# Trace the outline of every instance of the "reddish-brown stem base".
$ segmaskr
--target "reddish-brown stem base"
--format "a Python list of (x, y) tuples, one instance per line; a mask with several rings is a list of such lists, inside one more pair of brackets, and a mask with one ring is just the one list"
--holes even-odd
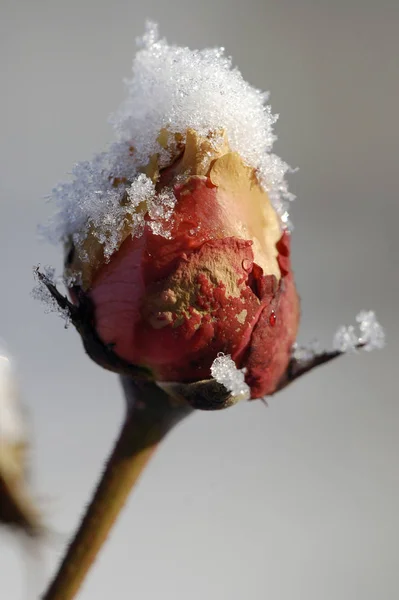
[(73, 540), (69, 546), (55, 577), (41, 600), (71, 600), (75, 598), (87, 574), (140, 475), (158, 444), (175, 423), (188, 414), (189, 410), (186, 406), (173, 406), (168, 396), (153, 384), (148, 383), (136, 384), (132, 380), (124, 379), (123, 384), (128, 404), (128, 408), (124, 424), (92, 500)]

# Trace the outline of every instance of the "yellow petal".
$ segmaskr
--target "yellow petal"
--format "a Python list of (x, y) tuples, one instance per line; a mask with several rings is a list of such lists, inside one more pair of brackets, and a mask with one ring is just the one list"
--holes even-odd
[(236, 235), (241, 238), (253, 240), (254, 261), (263, 268), (264, 274), (274, 274), (278, 280), (281, 275), (277, 260), (277, 253), (276, 245), (281, 236), (281, 229), (279, 217), (273, 207), (267, 194), (260, 186), (253, 169), (244, 164), (239, 154), (234, 152), (229, 152), (214, 161), (209, 174), (212, 183), (219, 188), (218, 200), (236, 229)]

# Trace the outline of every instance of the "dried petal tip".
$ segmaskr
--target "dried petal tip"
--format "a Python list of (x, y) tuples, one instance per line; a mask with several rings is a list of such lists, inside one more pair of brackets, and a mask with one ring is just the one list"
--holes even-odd
[(354, 325), (346, 326), (340, 326), (335, 335), (333, 341), (333, 345), (334, 349), (340, 352), (353, 352), (360, 348), (369, 351), (377, 349), (382, 349), (385, 345), (385, 334), (384, 330), (376, 318), (374, 311), (360, 311), (356, 318), (361, 335), (357, 335)]
[(211, 368), (211, 375), (217, 382), (222, 384), (235, 397), (240, 397), (240, 399), (246, 400), (250, 398), (250, 388), (245, 382), (245, 375), (246, 369), (238, 369), (235, 364), (230, 355), (226, 355), (219, 353), (217, 357), (213, 362)]
[(68, 307), (61, 307), (49, 290), (47, 283), (56, 287), (57, 280), (54, 267), (48, 266), (43, 267), (43, 271), (40, 273), (38, 265), (33, 270), (35, 281), (36, 279), (36, 284), (31, 293), (31, 296), (45, 305), (45, 313), (55, 313), (65, 320), (65, 327), (69, 326), (70, 318), (70, 312)]

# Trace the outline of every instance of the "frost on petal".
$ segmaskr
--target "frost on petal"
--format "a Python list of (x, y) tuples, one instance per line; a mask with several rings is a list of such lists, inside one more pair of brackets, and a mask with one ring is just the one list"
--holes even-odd
[(361, 348), (367, 351), (384, 348), (385, 344), (385, 333), (382, 327), (376, 319), (374, 311), (360, 311), (356, 318), (360, 332), (358, 335), (353, 325), (339, 327), (333, 339), (333, 345), (334, 349), (343, 352), (354, 351)]
[[(95, 155), (92, 160), (79, 163), (73, 167), (71, 180), (58, 185), (51, 194), (58, 211), (51, 224), (43, 229), (43, 233), (54, 243), (71, 239), (75, 246), (82, 247), (90, 231), (104, 247), (104, 256), (106, 261), (121, 243), (121, 232), (126, 224), (133, 227), (132, 235), (141, 235), (144, 227), (144, 214), (150, 214), (149, 225), (155, 234), (170, 237), (168, 222), (173, 212), (173, 198), (160, 197), (156, 202), (153, 182), (143, 174), (153, 158), (157, 157), (158, 167), (169, 166), (181, 151), (188, 130), (195, 130), (198, 135), (213, 138), (215, 144), (219, 144), (217, 132), (224, 131), (231, 150), (238, 153), (246, 164), (255, 169), (260, 183), (268, 194), (281, 219), (283, 228), (289, 228), (288, 202), (294, 198), (288, 191), (285, 177), (289, 166), (271, 151), (276, 137), (273, 132), (273, 126), (277, 118), (266, 103), (269, 96), (248, 84), (222, 48), (198, 50), (170, 45), (159, 37), (156, 25), (149, 23), (143, 37), (138, 41), (139, 49), (133, 61), (132, 78), (126, 82), (127, 98), (111, 119), (117, 140), (104, 152)], [(168, 138), (168, 144), (162, 137), (161, 132)]]
[(153, 200), (149, 202), (148, 206), (149, 226), (154, 234), (170, 239), (171, 235), (170, 229), (171, 219), (176, 202), (176, 200), (173, 191), (165, 189), (165, 191), (157, 195)]
[(156, 193), (155, 186), (151, 179), (144, 174), (140, 174), (132, 183), (127, 192), (130, 203), (126, 209), (129, 213), (133, 221), (132, 235), (139, 237), (142, 233), (144, 225), (144, 215), (137, 210), (142, 203), (146, 203), (146, 210), (148, 217), (148, 224), (153, 233), (166, 238), (170, 238), (170, 229), (171, 219), (176, 201), (173, 191), (166, 188), (160, 193)]
[(227, 390), (231, 392), (234, 397), (240, 396), (244, 399), (249, 399), (250, 395), (250, 388), (245, 382), (245, 369), (238, 369), (235, 364), (230, 355), (219, 354), (211, 366), (211, 375), (217, 382), (222, 384)]

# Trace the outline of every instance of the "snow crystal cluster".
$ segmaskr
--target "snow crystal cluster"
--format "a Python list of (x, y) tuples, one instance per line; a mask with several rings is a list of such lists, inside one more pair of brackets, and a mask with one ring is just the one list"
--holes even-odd
[[(344, 353), (349, 352), (355, 352), (360, 349), (368, 351), (378, 349), (382, 349), (385, 345), (385, 334), (384, 330), (378, 321), (373, 311), (360, 311), (356, 317), (358, 332), (355, 326), (351, 325), (347, 326), (345, 325), (338, 328), (333, 338), (333, 350)], [(299, 362), (306, 362), (310, 361), (322, 352), (318, 340), (315, 340), (306, 346), (301, 346), (295, 343), (292, 348), (292, 357)]]
[(337, 331), (333, 340), (333, 346), (335, 350), (342, 352), (355, 351), (359, 348), (369, 351), (383, 348), (385, 344), (385, 334), (384, 330), (376, 318), (374, 311), (362, 311), (355, 317), (361, 334), (357, 333), (353, 325), (345, 326), (341, 326)]
[(166, 130), (171, 135), (180, 134), (183, 144), (185, 133), (190, 127), (203, 136), (224, 130), (232, 150), (238, 152), (246, 163), (256, 169), (258, 178), (281, 217), (283, 226), (289, 226), (287, 203), (294, 198), (288, 191), (284, 177), (290, 167), (270, 151), (274, 142), (273, 125), (276, 119), (266, 102), (268, 95), (250, 86), (225, 54), (223, 48), (198, 50), (168, 45), (164, 39), (159, 39), (156, 25), (148, 23), (145, 35), (138, 41), (139, 49), (133, 63), (133, 78), (127, 82), (128, 97), (111, 119), (117, 139), (107, 151), (95, 156), (92, 160), (75, 165), (72, 172), (72, 181), (61, 184), (53, 190), (52, 196), (58, 208), (56, 216), (46, 231), (47, 236), (56, 243), (71, 236), (76, 244), (83, 242), (90, 227), (95, 231), (105, 248), (106, 258), (117, 248), (119, 228), (128, 217), (133, 223), (132, 235), (140, 235), (143, 230), (143, 214), (137, 214), (136, 208), (143, 200), (151, 202), (148, 211), (155, 233), (168, 237), (169, 233), (165, 224), (173, 212), (173, 199), (156, 196), (151, 180), (140, 172), (154, 154), (158, 154), (161, 166), (169, 163), (171, 150), (162, 146), (159, 140), (160, 132)]
[(225, 355), (220, 352), (213, 362), (211, 368), (211, 375), (216, 381), (224, 386), (235, 398), (240, 396), (244, 399), (250, 399), (250, 388), (245, 382), (245, 369), (238, 369), (230, 355)]
[(292, 351), (291, 357), (300, 362), (306, 362), (312, 360), (315, 356), (321, 352), (319, 340), (315, 339), (306, 346), (302, 346), (297, 343), (293, 344)]

